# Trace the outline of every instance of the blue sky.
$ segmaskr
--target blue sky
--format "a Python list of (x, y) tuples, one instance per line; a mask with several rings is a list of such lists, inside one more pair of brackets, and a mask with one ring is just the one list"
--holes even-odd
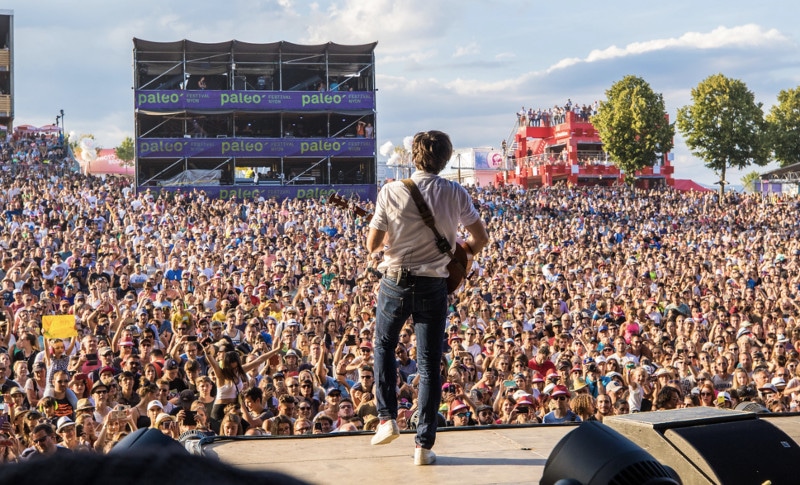
[[(132, 37), (166, 42), (185, 38), (204, 43), (235, 39), (252, 42), (322, 43), (328, 41), (346, 44), (377, 42), (378, 115), (376, 130), (379, 146), (389, 139), (397, 146), (403, 137), (425, 129), (440, 129), (450, 133), (457, 147), (498, 146), (513, 128), (514, 113), (522, 107), (548, 107), (570, 99), (581, 104), (604, 99), (606, 89), (629, 73), (642, 77), (663, 96), (673, 121), (678, 108), (690, 102), (690, 90), (709, 75), (719, 73), (744, 81), (768, 111), (780, 90), (800, 86), (800, 31), (796, 27), (800, 6), (797, 1), (681, 1), (544, 2), (528, 0), (349, 0), (306, 2), (298, 0), (163, 1), (141, 0), (134, 2), (83, 0), (79, 2), (13, 0), (2, 7), (15, 10), (16, 124), (53, 124), (59, 109), (65, 109), (66, 130), (94, 134), (102, 147), (111, 148), (133, 133)], [(690, 153), (678, 135), (675, 150), (676, 177), (712, 184), (719, 178)], [(729, 172), (728, 180), (737, 184), (741, 174)]]

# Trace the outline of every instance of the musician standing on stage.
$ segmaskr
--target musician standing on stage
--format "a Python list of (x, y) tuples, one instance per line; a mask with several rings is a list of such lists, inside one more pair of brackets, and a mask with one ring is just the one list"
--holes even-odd
[[(435, 442), (438, 410), (441, 394), (440, 370), (448, 300), (446, 281), (450, 256), (438, 250), (433, 232), (423, 221), (409, 191), (401, 181), (395, 181), (382, 188), (378, 195), (375, 213), (371, 221), (367, 244), (371, 259), (383, 250), (383, 259), (377, 267), (383, 272), (377, 303), (374, 351), (378, 415), (381, 421), (372, 440), (373, 445), (387, 444), (398, 437), (396, 388), (397, 382), (395, 353), (401, 328), (409, 316), (413, 317), (417, 342), (417, 361), (419, 372), (418, 404), (419, 416), (416, 440), (415, 465), (431, 465), (437, 457), (431, 450)], [(480, 251), (488, 242), (488, 233), (466, 190), (460, 185), (438, 176), (450, 159), (453, 150), (448, 134), (438, 131), (416, 133), (413, 141), (412, 156), (417, 171), (411, 176), (431, 210), (437, 230), (455, 248), (458, 223), (463, 225), (470, 235), (464, 247), (470, 257)]]

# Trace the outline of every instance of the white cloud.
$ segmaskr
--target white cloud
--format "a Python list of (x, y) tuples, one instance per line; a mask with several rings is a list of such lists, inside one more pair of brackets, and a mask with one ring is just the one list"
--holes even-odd
[(454, 58), (456, 58), (468, 55), (478, 54), (480, 51), (477, 42), (470, 42), (469, 44), (462, 46), (458, 46), (456, 50), (453, 55)]
[(379, 47), (382, 52), (391, 54), (429, 48), (435, 44), (434, 39), (441, 38), (444, 34), (442, 26), (453, 24), (453, 9), (449, 6), (455, 2), (449, 0), (433, 2), (422, 0), (406, 0), (402, 2), (391, 0), (345, 0), (331, 5), (327, 10), (312, 12), (309, 24), (307, 41), (311, 43), (320, 43), (330, 41), (355, 44), (379, 40)]
[(521, 86), (528, 82), (533, 78), (540, 75), (536, 73), (527, 73), (520, 76), (512, 78), (500, 79), (496, 81), (488, 82), (471, 79), (464, 79), (458, 78), (445, 84), (446, 88), (453, 90), (457, 95), (469, 95), (494, 94), (514, 91)]
[(380, 56), (378, 62), (380, 66), (392, 64), (419, 64), (434, 59), (438, 54), (435, 49), (429, 49), (427, 50), (421, 50), (405, 53), (399, 53), (395, 55)]
[(776, 29), (767, 30), (755, 24), (749, 24), (730, 28), (722, 26), (706, 33), (688, 32), (677, 38), (656, 39), (648, 41), (631, 43), (623, 48), (612, 46), (602, 50), (592, 50), (586, 58), (566, 58), (559, 61), (548, 68), (547, 72), (566, 68), (579, 63), (589, 63), (623, 57), (644, 54), (667, 49), (716, 49), (728, 47), (762, 47), (771, 45), (790, 44), (790, 40)]

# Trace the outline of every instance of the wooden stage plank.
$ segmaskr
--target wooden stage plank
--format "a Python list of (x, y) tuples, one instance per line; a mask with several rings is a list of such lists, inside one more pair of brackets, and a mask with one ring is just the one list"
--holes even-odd
[[(575, 425), (534, 425), (513, 427), (482, 427), (455, 429), (451, 428), (440, 429), (434, 449), (438, 458), (434, 466), (413, 466), (414, 434), (407, 431), (391, 444), (383, 446), (370, 446), (372, 433), (302, 437), (265, 437), (218, 441), (203, 446), (204, 454), (245, 469), (280, 471), (318, 485), (357, 482), (361, 485), (372, 484), (503, 484), (538, 483), (541, 479), (546, 461), (555, 446)], [(800, 415), (783, 416), (760, 416), (786, 432), (800, 446)]]
[(330, 484), (363, 479), (364, 483), (465, 484), (500, 484), (539, 483), (547, 458), (554, 447), (574, 426), (537, 426), (527, 427), (501, 427), (439, 430), (434, 451), (438, 454), (435, 466), (413, 466), (414, 433), (404, 433), (390, 445), (370, 446), (371, 434), (292, 438), (256, 438), (238, 441), (221, 441), (204, 446), (205, 454), (241, 468), (279, 471), (316, 484)]

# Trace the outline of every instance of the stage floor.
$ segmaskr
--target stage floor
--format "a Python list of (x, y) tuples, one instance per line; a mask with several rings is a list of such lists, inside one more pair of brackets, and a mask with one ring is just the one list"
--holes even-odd
[[(538, 483), (542, 476), (546, 460), (555, 446), (575, 425), (537, 426), (527, 427), (494, 427), (439, 430), (434, 451), (438, 454), (435, 466), (413, 466), (414, 433), (404, 433), (388, 446), (370, 446), (371, 434), (335, 435), (283, 438), (252, 438), (215, 442), (202, 447), (206, 456), (216, 457), (229, 464), (247, 469), (280, 471), (315, 484), (367, 483), (452, 484), (499, 484)], [(800, 444), (800, 416), (766, 418), (788, 434), (796, 443)]]

